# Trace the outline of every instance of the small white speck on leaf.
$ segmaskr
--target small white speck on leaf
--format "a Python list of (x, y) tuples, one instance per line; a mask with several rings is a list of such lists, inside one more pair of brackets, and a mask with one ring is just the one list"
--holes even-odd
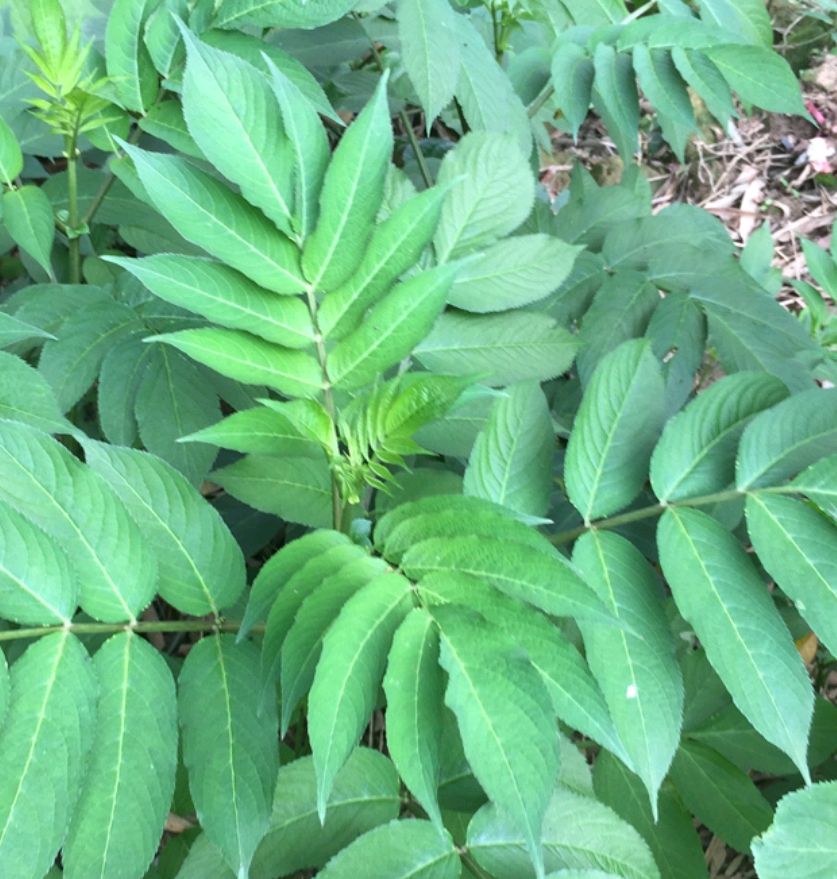
[(627, 687), (625, 697), (630, 700), (637, 698), (638, 694), (638, 689), (636, 685), (632, 683)]

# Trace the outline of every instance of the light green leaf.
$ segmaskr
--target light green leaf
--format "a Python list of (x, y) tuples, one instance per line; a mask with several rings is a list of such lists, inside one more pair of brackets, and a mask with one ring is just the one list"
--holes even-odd
[(23, 157), (16, 136), (4, 119), (0, 118), (0, 178), (8, 187), (12, 187), (15, 179), (20, 175), (23, 168)]
[(76, 609), (79, 588), (76, 574), (62, 548), (43, 531), (5, 504), (0, 504), (0, 614), (5, 619), (28, 625), (51, 625), (69, 623)]
[(342, 137), (326, 171), (320, 201), (320, 212), (316, 227), (305, 243), (302, 259), (303, 270), (312, 288), (327, 292), (338, 288), (358, 268), (383, 196), (384, 182), (392, 154), (393, 138), (387, 103), (387, 75), (384, 73), (371, 100)]
[(144, 286), (157, 296), (175, 305), (189, 310), (225, 327), (248, 331), (265, 339), (290, 348), (305, 348), (313, 343), (313, 332), (307, 308), (299, 298), (281, 297), (265, 290), (225, 265), (197, 257), (165, 254), (157, 254), (139, 260), (109, 257), (108, 261), (120, 265), (141, 281)]
[(657, 287), (649, 281), (647, 272), (618, 269), (607, 277), (596, 292), (592, 303), (583, 316), (578, 337), (581, 344), (577, 359), (577, 370), (582, 386), (586, 389), (595, 368), (600, 361), (622, 343), (641, 336), (646, 332), (655, 313), (662, 305)]
[(461, 863), (452, 839), (446, 831), (435, 828), (430, 822), (419, 820), (397, 820), (371, 830), (357, 839), (330, 861), (318, 875), (324, 879), (351, 879), (360, 875), (373, 879), (458, 879), (461, 874)]
[[(735, 287), (754, 284), (744, 272), (744, 276), (732, 277), (732, 283), (726, 286), (720, 277), (712, 284), (691, 292), (692, 298), (696, 300), (707, 314), (710, 333), (710, 344), (717, 348), (719, 360), (728, 373), (743, 370), (759, 370), (778, 376), (794, 392), (806, 391), (811, 385), (810, 370), (803, 365), (802, 357), (819, 357), (801, 323), (768, 294), (757, 289), (735, 289)], [(739, 264), (733, 264), (738, 272), (743, 272)]]
[(138, 435), (135, 405), (137, 390), (143, 381), (147, 364), (159, 360), (154, 346), (144, 344), (141, 338), (131, 335), (111, 346), (102, 361), (97, 384), (97, 404), (100, 426), (105, 437), (114, 444), (129, 446), (135, 445)]
[(304, 238), (310, 234), (316, 222), (319, 208), (318, 202), (328, 164), (331, 156), (327, 135), (314, 107), (305, 99), (299, 89), (286, 74), (282, 72), (268, 55), (263, 55), (270, 73), (272, 90), (280, 107), (286, 135), (292, 152), (293, 168), (293, 225), (298, 235)]
[(460, 65), (460, 50), (457, 32), (457, 19), (447, 0), (400, 0), (397, 9), (398, 31), (400, 40), (403, 63), (425, 113), (427, 130), (452, 98), (457, 85)]
[(2, 198), (2, 214), (5, 230), (15, 243), (33, 258), (52, 279), (54, 276), (50, 260), (55, 231), (52, 207), (46, 194), (37, 186), (28, 184), (19, 188), (6, 191)]
[(36, 326), (26, 323), (4, 312), (0, 312), (0, 348), (9, 346), (15, 342), (40, 339), (50, 339), (55, 337)]
[(788, 755), (805, 778), (809, 777), (806, 758), (809, 730), (813, 708), (813, 692), (805, 668), (783, 621), (754, 566), (734, 537), (716, 520), (698, 510), (668, 509), (658, 526), (658, 546), (661, 564), (681, 614), (694, 628), (712, 664), (738, 707), (758, 732)]
[(178, 707), (183, 739), (183, 758), (188, 771), (190, 789), (200, 823), (208, 837), (221, 849), (227, 862), (240, 879), (246, 879), (255, 850), (268, 830), (274, 786), (278, 769), (277, 720), (274, 705), (267, 705), (260, 713), (258, 694), (258, 648), (251, 643), (236, 644), (232, 635), (215, 635), (204, 638), (190, 649), (180, 673), (178, 687)]
[[(138, 121), (141, 129), (155, 137), (163, 140), (184, 154), (202, 160), (203, 154), (188, 131), (184, 118), (181, 102), (176, 100), (166, 100), (154, 104), (148, 114)], [(168, 13), (162, 6), (157, 8), (162, 9)]]
[(508, 136), (524, 156), (531, 152), (532, 139), (530, 123), (526, 109), (514, 88), (508, 75), (498, 62), (480, 33), (466, 16), (458, 15), (454, 17), (459, 45), (459, 55), (458, 78), (456, 85), (456, 97), (469, 128), (478, 132), (494, 132)]
[(812, 500), (824, 511), (837, 521), (837, 455), (831, 455), (810, 466), (792, 481), (792, 485)]
[(61, 410), (65, 412), (77, 403), (95, 380), (103, 359), (110, 348), (119, 342), (143, 331), (143, 326), (133, 308), (109, 298), (99, 302), (94, 302), (71, 315), (61, 326), (57, 339), (48, 341), (44, 346), (39, 362), (39, 371), (52, 387)]
[[(334, 110), (316, 77), (295, 57), (272, 42), (267, 42), (256, 36), (234, 30), (220, 30), (214, 29), (202, 33), (201, 38), (205, 43), (235, 54), (271, 75), (272, 67), (267, 63), (265, 56), (288, 78), (317, 113), (331, 119), (341, 127), (344, 123)], [(290, 126), (287, 119), (283, 119), (288, 136), (290, 137)]]
[(485, 246), (515, 230), (529, 216), (534, 200), (534, 179), (526, 158), (511, 135), (488, 132), (473, 132), (463, 137), (444, 158), (438, 177), (438, 184), (450, 186), (449, 195), (444, 204), (434, 242), (438, 261), (442, 262), (473, 249)]
[(754, 418), (742, 435), (736, 464), (736, 486), (742, 491), (756, 487), (775, 484), (796, 474), (826, 455), (832, 453), (837, 442), (837, 390), (812, 389), (789, 398)]
[(81, 607), (93, 618), (107, 622), (133, 622), (155, 595), (157, 576), (156, 560), (145, 545), (139, 530), (115, 494), (101, 478), (72, 455), (64, 446), (37, 430), (11, 422), (1, 422), (0, 427), (0, 467), (4, 475), (0, 485), (0, 498), (58, 541), (66, 552), (78, 577)]
[(494, 803), (510, 816), (523, 838), (537, 877), (544, 877), (544, 863), (541, 845), (541, 824), (559, 771), (559, 755), (550, 698), (538, 673), (531, 665), (513, 654), (513, 645), (496, 635), (494, 630), (478, 617), (460, 608), (449, 606), (432, 610), (440, 629), (440, 661), (449, 676), (444, 700), (456, 716), (466, 756), (478, 781)]
[(105, 51), (107, 72), (125, 108), (136, 113), (144, 114), (146, 110), (153, 102), (158, 90), (157, 75), (142, 37), (146, 21), (155, 4), (149, 0), (115, 0), (108, 17), (105, 39)]
[(218, 513), (184, 477), (171, 467), (148, 453), (113, 446), (88, 440), (84, 444), (86, 460), (115, 490), (139, 526), (144, 538), (153, 549), (159, 565), (159, 594), (171, 605), (182, 612), (197, 616), (211, 613), (215, 615), (235, 602), (245, 586), (244, 560), (240, 548)]
[[(308, 600), (316, 596), (321, 584), (334, 578), (338, 586), (342, 586), (342, 574), (346, 571), (353, 585), (359, 572), (367, 580), (369, 556), (357, 545), (347, 541), (338, 541), (335, 536), (339, 532), (323, 531), (321, 540), (315, 541), (312, 535), (295, 542), (291, 546), (301, 542), (306, 548), (305, 553), (283, 549), (276, 557), (276, 566), (270, 574), (270, 580), (274, 581), (278, 574), (285, 573), (285, 578), (277, 583), (277, 590), (271, 601), (265, 627), (261, 658), (261, 675), (264, 697), (270, 697), (269, 688), (273, 686), (279, 677), (283, 645), (297, 615)], [(313, 609), (330, 611), (328, 604), (318, 598)], [(320, 550), (319, 554), (308, 557), (307, 552), (316, 545)], [(259, 589), (259, 599), (265, 587), (259, 580), (255, 585)], [(329, 625), (337, 614), (336, 609), (327, 621)], [(290, 564), (294, 559), (299, 563), (292, 570)], [(318, 659), (320, 654), (320, 642), (316, 645)]]
[(73, 433), (75, 429), (62, 415), (53, 391), (42, 374), (18, 357), (5, 352), (0, 352), (0, 418), (21, 422), (49, 433)]
[(511, 541), (490, 541), (474, 536), (446, 538), (429, 538), (409, 547), (401, 562), (402, 569), (412, 578), (418, 580), (435, 572), (459, 572), (484, 580), (507, 594), (537, 607), (552, 615), (594, 619), (605, 624), (613, 621), (598, 599), (567, 560), (556, 551), (551, 555), (532, 551), (531, 547)]
[(325, 461), (306, 458), (280, 458), (261, 455), (249, 455), (211, 474), (211, 479), (235, 497), (262, 512), (271, 513), (289, 521), (317, 528), (330, 526), (332, 519), (332, 490), (329, 469)]
[(0, 725), (5, 721), (7, 711), (9, 707), (10, 689), (10, 681), (7, 661), (4, 653), (0, 657)]
[(748, 496), (746, 508), (748, 531), (755, 550), (764, 567), (782, 589), (794, 602), (797, 609), (832, 653), (837, 655), (837, 543), (837, 527), (825, 516), (801, 501), (786, 497), (759, 493)]
[(664, 418), (664, 387), (659, 363), (645, 340), (632, 340), (624, 343), (599, 362), (582, 399), (568, 445), (565, 466), (565, 481), (569, 498), (587, 522), (625, 507), (637, 496), (647, 478), (648, 464)]
[(375, 226), (360, 265), (350, 278), (333, 292), (325, 296), (318, 311), (318, 325), (324, 336), (339, 341), (359, 325), (367, 309), (381, 298), (401, 275), (417, 263), (435, 231), (447, 190), (440, 185), (408, 199), (397, 207), (384, 222)]
[(304, 282), (299, 267), (298, 253), (292, 244), (255, 208), (217, 179), (175, 156), (147, 152), (126, 144), (124, 148), (133, 160), (140, 179), (154, 205), (184, 238), (241, 272), (261, 286), (281, 294), (296, 294), (304, 288)]
[(732, 89), (744, 100), (770, 112), (806, 115), (799, 84), (788, 62), (779, 54), (762, 46), (734, 44), (707, 47), (704, 52), (718, 68)]
[(671, 767), (671, 779), (688, 809), (715, 834), (740, 852), (747, 852), (753, 837), (767, 828), (772, 821), (772, 810), (769, 803), (748, 776), (712, 749), (694, 742), (685, 741), (681, 746)]
[[(328, 548), (338, 545), (348, 546), (352, 545), (348, 537), (337, 531), (318, 531), (303, 536), (286, 544), (263, 565), (254, 581), (239, 631), (238, 640), (242, 640), (249, 632), (254, 624), (264, 620), (279, 591), (290, 578), (309, 561), (318, 557), (326, 552)], [(293, 619), (293, 613), (288, 619)]]
[[(257, 850), (252, 867), (253, 879), (270, 879), (277, 875), (285, 875), (306, 867), (319, 867), (363, 833), (396, 817), (401, 805), (398, 776), (391, 761), (369, 748), (356, 748), (335, 777), (325, 822), (321, 824), (317, 813), (316, 798), (316, 780), (313, 758), (305, 757), (279, 768), (269, 831)], [(192, 879), (206, 879), (198, 874)]]
[(328, 359), (329, 378), (336, 387), (348, 390), (357, 388), (367, 384), (409, 354), (415, 345), (425, 337), (443, 308), (456, 272), (456, 266), (440, 266), (414, 276), (398, 285), (372, 308), (360, 326), (335, 346)]
[(335, 776), (354, 748), (373, 708), (394, 633), (411, 605), (409, 581), (394, 573), (377, 577), (347, 602), (326, 635), (309, 697), (308, 728), (317, 776), (317, 807), (321, 821), (325, 818)]
[[(597, 800), (560, 787), (553, 794), (546, 811), (541, 832), (546, 868), (550, 871), (565, 869), (599, 869), (626, 879), (660, 879), (660, 875), (647, 845), (634, 828)], [(524, 837), (495, 806), (486, 806), (476, 813), (468, 827), (467, 846), (477, 863), (497, 879), (531, 879), (533, 873), (527, 862)]]
[(387, 708), (386, 728), (388, 749), (402, 779), (438, 829), (442, 829), (442, 818), (437, 800), (440, 760), (444, 681), (438, 661), (439, 641), (433, 618), (423, 609), (417, 608), (409, 614), (395, 633), (384, 680)]
[(321, 444), (302, 432), (287, 415), (266, 406), (260, 406), (235, 413), (215, 424), (182, 438), (184, 442), (205, 443), (241, 452), (282, 457), (307, 457), (320, 460), (323, 452)]
[(259, 27), (308, 29), (321, 27), (344, 16), (356, 4), (357, 0), (319, 0), (313, 5), (306, 0), (223, 0), (218, 6), (214, 22), (214, 26), (226, 28), (244, 25), (255, 25)]
[(94, 737), (96, 687), (88, 655), (76, 637), (65, 631), (45, 636), (33, 643), (11, 669), (11, 701), (0, 739), (0, 873), (20, 879), (42, 879), (55, 860), (77, 799), (86, 767), (85, 759)]
[(134, 401), (134, 409), (139, 435), (146, 449), (161, 458), (184, 474), (193, 485), (199, 486), (212, 466), (216, 456), (216, 449), (208, 445), (198, 446), (183, 445), (179, 441), (182, 436), (213, 422), (220, 416), (219, 401), (206, 373), (181, 354), (165, 346), (154, 345), (148, 358), (142, 361), (143, 375), (139, 378)]
[(543, 381), (556, 377), (569, 368), (579, 347), (577, 339), (548, 315), (532, 312), (517, 312), (493, 315), (472, 315), (450, 311), (441, 315), (428, 335), (415, 349), (415, 357), (430, 371), (459, 375), (480, 375), (482, 382), (491, 386), (501, 386), (528, 380)]
[(594, 71), (593, 63), (583, 47), (574, 42), (568, 40), (560, 42), (552, 57), (551, 68), (551, 79), (556, 91), (556, 102), (564, 117), (571, 126), (573, 137), (577, 137), (579, 129), (587, 116), (590, 105)]
[(592, 531), (582, 536), (574, 546), (573, 561), (616, 619), (623, 621), (627, 627), (619, 630), (580, 621), (588, 663), (603, 692), (617, 733), (629, 758), (629, 766), (641, 778), (648, 793), (653, 815), (657, 817), (658, 793), (678, 746), (683, 712), (683, 683), (658, 583), (653, 571), (640, 552), (626, 539), (618, 534)]
[(691, 814), (683, 805), (671, 783), (664, 784), (659, 791), (659, 814), (656, 822), (652, 814), (646, 793), (639, 778), (609, 752), (603, 751), (597, 755), (593, 771), (594, 791), (599, 800), (609, 807), (638, 831), (647, 843), (659, 868), (662, 879), (710, 879), (704, 856), (703, 847)]
[(429, 538), (474, 535), (488, 538), (501, 536), (551, 556), (555, 554), (555, 549), (544, 536), (518, 519), (512, 511), (488, 500), (473, 496), (437, 496), (399, 505), (377, 521), (374, 532), (375, 544), (388, 560), (399, 563), (403, 553), (416, 543)]
[(781, 879), (796, 874), (809, 879), (827, 879), (833, 872), (837, 856), (837, 841), (832, 831), (837, 815), (837, 782), (823, 782), (788, 794), (779, 801), (774, 822), (770, 829), (754, 841), (753, 848), (758, 875), (764, 879)]
[(86, 777), (64, 846), (62, 860), (65, 877), (81, 879), (98, 876), (120, 879), (139, 879), (157, 851), (173, 793), (177, 760), (177, 708), (174, 681), (163, 656), (140, 636), (127, 632), (113, 636), (96, 653), (93, 663), (100, 690), (96, 720), (96, 733)]
[(679, 73), (688, 84), (701, 98), (709, 111), (725, 129), (730, 119), (735, 116), (735, 110), (730, 90), (723, 76), (718, 69), (702, 52), (684, 49), (675, 45), (671, 52), (672, 59)]
[(644, 44), (640, 43), (633, 48), (632, 56), (634, 69), (640, 85), (645, 95), (658, 111), (690, 130), (696, 130), (696, 122), (687, 88), (676, 67), (669, 52), (658, 49), (649, 50)]
[(593, 93), (593, 105), (604, 121), (624, 161), (631, 161), (638, 148), (639, 102), (630, 55), (618, 52), (605, 42), (599, 42), (596, 46), (593, 59), (595, 74)]
[(286, 233), (290, 233), (293, 208), (293, 156), (290, 144), (284, 133), (275, 96), (262, 72), (235, 55), (207, 45), (196, 39), (185, 27), (180, 28), (188, 52), (182, 88), (182, 99), (184, 116), (190, 133), (205, 156), (225, 177), (240, 187), (242, 195)]
[(465, 473), (464, 494), (487, 499), (526, 515), (542, 518), (548, 511), (555, 438), (548, 403), (539, 385), (535, 382), (515, 385), (495, 403), (486, 425), (477, 437)]
[(464, 261), (460, 269), (448, 300), (451, 305), (473, 312), (482, 313), (517, 308), (542, 299), (556, 290), (571, 272), (579, 248), (542, 233), (512, 237), (498, 242), (483, 252)]
[(246, 384), (265, 385), (287, 395), (305, 397), (315, 396), (321, 390), (322, 376), (319, 365), (313, 356), (305, 352), (282, 348), (243, 331), (218, 328), (189, 329), (147, 338), (148, 342), (161, 341), (178, 349), (198, 362), (211, 368), (223, 375)]
[[(156, 70), (164, 77), (169, 77), (177, 64), (182, 62), (182, 51), (181, 37), (178, 27), (178, 19), (187, 17), (189, 12), (189, 0), (162, 0), (150, 14), (144, 28), (144, 41)], [(151, 108), (149, 115), (161, 106), (161, 102), (155, 102)], [(180, 102), (166, 102), (173, 104)]]
[(616, 753), (623, 754), (624, 750), (616, 735), (603, 696), (579, 652), (553, 623), (540, 613), (483, 582), (467, 575), (446, 573), (424, 576), (418, 588), (427, 604), (454, 603), (476, 610), (505, 636), (524, 650), (545, 684), (550, 696), (555, 714), (563, 721)]
[(734, 455), (741, 434), (757, 413), (774, 405), (787, 396), (787, 389), (780, 380), (767, 374), (743, 372), (722, 378), (704, 391), (682, 412), (668, 422), (652, 455), (650, 472), (651, 484), (661, 502), (708, 494), (725, 489), (734, 479)]
[(700, 15), (703, 20), (724, 29), (727, 33), (742, 38), (729, 41), (737, 43), (744, 42), (758, 44), (771, 48), (773, 41), (773, 29), (770, 16), (766, 7), (760, 0), (699, 0)]
[(321, 581), (312, 593), (303, 600), (289, 629), (277, 633), (270, 617), (263, 644), (262, 657), (263, 683), (267, 686), (266, 698), (271, 698), (274, 688), (276, 667), (280, 656), (272, 652), (275, 646), (281, 645), (281, 672), (280, 679), (282, 703), (280, 735), (284, 736), (291, 723), (296, 706), (309, 690), (321, 652), (323, 638), (345, 603), (378, 575), (386, 574), (387, 566), (382, 560), (366, 555), (361, 555)]

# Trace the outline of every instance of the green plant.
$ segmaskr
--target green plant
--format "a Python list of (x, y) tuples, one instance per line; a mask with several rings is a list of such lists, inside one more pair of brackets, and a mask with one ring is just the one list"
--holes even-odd
[[(674, 74), (684, 57), (705, 79), (689, 82), (708, 103), (731, 85), (744, 99), (786, 111), (801, 108), (796, 84), (767, 45), (761, 4), (705, 0), (698, 20), (684, 4), (666, 0), (657, 16), (621, 3), (115, 2), (104, 33), (106, 78), (74, 76), (39, 113), (8, 112), (0, 130), (0, 170), (9, 195), (29, 187), (46, 206), (47, 235), (24, 237), (13, 213), (5, 231), (24, 253), (0, 312), (0, 873), (41, 876), (699, 879), (708, 875), (693, 818), (746, 853), (753, 846), (761, 875), (786, 875), (787, 857), (808, 874), (833, 868), (833, 852), (799, 854), (818, 822), (833, 820), (836, 707), (815, 692), (793, 639), (822, 643), (813, 666), (827, 675), (837, 644), (837, 392), (817, 385), (834, 366), (821, 319), (808, 328), (774, 300), (764, 233), (739, 257), (722, 226), (711, 216), (683, 204), (652, 214), (650, 184), (637, 165), (600, 187), (579, 167), (555, 205), (538, 187), (529, 157), (533, 138), (558, 111), (576, 131), (593, 100), (626, 159), (635, 153), (639, 122), (631, 64), (676, 150), (686, 142), (667, 105), (689, 95)], [(41, 57), (80, 58), (56, 2), (32, 6)], [(51, 148), (67, 153), (44, 185), (20, 184)], [(160, 845), (167, 813), (197, 818), (194, 828)], [(827, 292), (827, 273), (811, 250), (812, 273)], [(678, 84), (677, 99), (647, 78)]]

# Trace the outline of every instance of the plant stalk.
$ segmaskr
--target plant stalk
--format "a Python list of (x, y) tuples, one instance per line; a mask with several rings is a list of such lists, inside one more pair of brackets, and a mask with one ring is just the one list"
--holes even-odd
[[(40, 637), (58, 632), (66, 631), (76, 635), (106, 635), (129, 631), (139, 633), (163, 633), (214, 632), (237, 633), (241, 626), (241, 621), (222, 622), (215, 620), (176, 620), (174, 621), (159, 621), (137, 622), (133, 624), (121, 623), (71, 623), (60, 625), (22, 628), (0, 631), (0, 642), (26, 639)], [(264, 632), (264, 625), (259, 624), (251, 628), (254, 633), (260, 634)]]
[(563, 545), (571, 542), (591, 530), (608, 530), (638, 521), (659, 516), (668, 508), (688, 508), (706, 506), (736, 499), (749, 492), (734, 489), (667, 503), (659, 503), (606, 518), (597, 520), (570, 530), (550, 536), (550, 541), (555, 545)]
[[(331, 421), (334, 434), (334, 444), (337, 445), (337, 413), (333, 390), (328, 374), (327, 363), (327, 353), (323, 337), (319, 328), (317, 312), (318, 307), (315, 293), (312, 284), (305, 287), (306, 299), (314, 333), (315, 346), (323, 380), (323, 397), (324, 405)], [(344, 505), (336, 472), (331, 468), (332, 517), (332, 525), (335, 531), (343, 531)]]
[(78, 200), (78, 161), (77, 132), (73, 130), (73, 133), (65, 138), (65, 145), (67, 157), (68, 213), (69, 280), (71, 284), (81, 284), (81, 278), (80, 238), (78, 232), (80, 222)]

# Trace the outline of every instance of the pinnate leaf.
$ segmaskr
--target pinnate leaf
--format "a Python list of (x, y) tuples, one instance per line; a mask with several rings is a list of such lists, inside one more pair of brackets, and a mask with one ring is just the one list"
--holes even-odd
[(287, 234), (291, 231), (293, 189), (291, 183), (292, 161), (290, 144), (285, 136), (275, 97), (267, 80), (261, 72), (237, 56), (202, 43), (183, 26), (181, 31), (187, 50), (187, 61), (183, 77), (182, 96), (184, 116), (190, 133), (205, 156), (225, 176), (240, 187), (242, 195)]
[(468, 611), (451, 606), (438, 608), (432, 612), (440, 627), (440, 661), (449, 676), (444, 700), (456, 716), (466, 755), (476, 777), (493, 802), (509, 815), (523, 839), (537, 877), (544, 875), (541, 827), (548, 802), (558, 774), (559, 758), (550, 698), (537, 672), (529, 663), (512, 656), (508, 643), (492, 635), (491, 629)]
[(809, 879), (826, 879), (833, 871), (837, 855), (837, 842), (831, 830), (837, 817), (837, 782), (825, 782), (792, 792), (779, 801), (773, 826), (753, 842), (753, 850), (758, 875), (764, 879), (782, 879), (795, 872)]
[(326, 635), (309, 697), (309, 733), (318, 780), (317, 807), (321, 820), (326, 817), (328, 801), (336, 774), (356, 745), (358, 739), (368, 720), (383, 676), (387, 656), (395, 631), (410, 607), (410, 583), (404, 578), (394, 573), (377, 577), (347, 602)]
[(748, 496), (746, 508), (748, 531), (759, 559), (784, 592), (795, 602), (795, 606), (832, 653), (837, 652), (837, 540), (837, 526), (826, 517), (800, 500), (763, 493)]
[(384, 183), (392, 152), (393, 138), (387, 103), (387, 76), (383, 75), (371, 100), (343, 136), (327, 168), (320, 198), (320, 210), (317, 225), (303, 247), (302, 265), (305, 275), (313, 288), (324, 291), (334, 290), (351, 276), (360, 263), (382, 200)]
[[(648, 846), (633, 827), (596, 799), (559, 787), (553, 793), (546, 810), (541, 832), (546, 870), (602, 870), (624, 879), (660, 879), (660, 874)], [(467, 846), (479, 865), (498, 879), (520, 879), (534, 875), (528, 866), (524, 836), (494, 804), (481, 808), (472, 819), (468, 827)]]
[(76, 803), (86, 768), (85, 760), (94, 738), (96, 686), (88, 655), (76, 637), (65, 631), (45, 636), (31, 645), (11, 669), (11, 700), (0, 740), (0, 872), (24, 879), (41, 879), (53, 863), (64, 838), (70, 816)]
[(140, 879), (157, 851), (173, 793), (177, 760), (176, 698), (173, 677), (162, 656), (145, 639), (128, 632), (111, 637), (96, 653), (93, 664), (100, 690), (91, 760), (63, 852), (64, 875), (84, 879), (91, 876), (107, 876), (116, 879)]
[(814, 700), (813, 693), (805, 668), (783, 621), (753, 564), (733, 536), (716, 520), (701, 511), (669, 508), (663, 516), (658, 526), (658, 545), (661, 564), (681, 614), (693, 627), (705, 649), (708, 657), (739, 709), (761, 735), (789, 755), (804, 777), (808, 777), (806, 754)]
[(450, 185), (450, 193), (445, 203), (434, 239), (437, 256), (440, 262), (480, 246), (484, 246), (513, 231), (525, 220), (531, 210), (534, 198), (534, 180), (526, 159), (511, 135), (483, 132), (472, 132), (461, 139), (445, 157), (438, 178), (438, 185)]
[(292, 348), (304, 348), (313, 342), (313, 332), (307, 309), (300, 299), (278, 296), (265, 290), (224, 264), (197, 257), (166, 254), (157, 254), (137, 260), (109, 257), (109, 261), (121, 266), (141, 281), (146, 288), (165, 301), (203, 316), (213, 322), (232, 329), (245, 330), (272, 342)]
[(415, 345), (424, 338), (443, 308), (456, 272), (454, 266), (441, 266), (414, 276), (396, 287), (371, 309), (359, 328), (337, 344), (329, 356), (329, 377), (335, 386), (345, 389), (354, 389), (369, 383), (377, 376), (409, 354)]
[(245, 275), (259, 285), (280, 294), (295, 294), (303, 289), (304, 283), (299, 267), (297, 250), (264, 215), (217, 179), (179, 157), (147, 152), (126, 144), (125, 149), (133, 160), (140, 179), (153, 204), (184, 238)]
[(680, 413), (667, 423), (652, 456), (650, 474), (652, 487), (660, 500), (667, 501), (709, 494), (726, 488), (734, 479), (735, 453), (741, 435), (747, 425), (757, 413), (774, 405), (787, 396), (787, 390), (778, 379), (767, 374), (742, 372), (720, 379), (704, 391)]
[(612, 513), (626, 506), (636, 497), (647, 478), (648, 464), (664, 418), (664, 387), (659, 364), (646, 340), (633, 340), (623, 344), (600, 361), (590, 381), (577, 414), (567, 450), (565, 469), (565, 481), (570, 500), (586, 521)]
[(265, 385), (287, 395), (306, 397), (317, 395), (322, 382), (321, 371), (315, 358), (306, 352), (282, 348), (243, 331), (209, 327), (184, 330), (147, 338), (148, 342), (159, 341), (171, 345), (201, 363), (232, 379), (248, 384)]
[(539, 385), (533, 382), (515, 385), (495, 403), (487, 423), (476, 439), (465, 474), (464, 488), (465, 494), (485, 498), (522, 514), (536, 517), (544, 516), (548, 508), (555, 439), (547, 401)]
[(440, 831), (429, 822), (420, 820), (391, 821), (362, 835), (329, 862), (319, 875), (325, 879), (350, 879), (361, 873), (371, 879), (457, 879), (461, 874), (461, 863), (452, 839), (445, 830)]
[(615, 618), (624, 622), (627, 627), (616, 630), (584, 621), (580, 623), (590, 667), (603, 692), (617, 733), (628, 756), (630, 766), (642, 780), (650, 800), (652, 812), (656, 818), (658, 793), (679, 743), (683, 706), (683, 686), (680, 670), (674, 655), (674, 646), (654, 572), (638, 550), (624, 537), (614, 533), (590, 531), (577, 541), (572, 559)]
[(439, 777), (444, 681), (438, 661), (439, 639), (433, 618), (423, 609), (415, 609), (405, 619), (395, 634), (389, 656), (384, 685), (387, 702), (387, 742), (389, 751), (402, 779), (437, 827), (441, 830), (442, 820), (436, 793)]
[(736, 463), (736, 485), (741, 490), (773, 484), (795, 475), (824, 456), (832, 453), (837, 439), (837, 389), (815, 389), (794, 395), (761, 414), (750, 423), (742, 436)]
[(115, 490), (137, 523), (144, 537), (153, 548), (159, 565), (159, 594), (181, 612), (198, 616), (209, 613), (216, 614), (235, 602), (245, 585), (244, 561), (240, 548), (218, 513), (183, 476), (162, 461), (147, 453), (89, 441), (85, 441), (86, 460)]
[(81, 607), (95, 619), (110, 622), (134, 621), (151, 600), (155, 592), (157, 577), (156, 560), (145, 544), (140, 531), (110, 487), (95, 473), (72, 456), (65, 447), (39, 431), (9, 422), (0, 424), (0, 465), (4, 474), (0, 489), (0, 498), (60, 543), (67, 554), (78, 577)]
[(183, 739), (183, 758), (188, 771), (190, 790), (201, 825), (209, 838), (221, 849), (228, 864), (239, 877), (246, 877), (255, 851), (268, 829), (275, 782), (278, 768), (277, 725), (275, 704), (258, 711), (258, 649), (251, 643), (236, 644), (233, 635), (215, 635), (204, 638), (191, 648), (180, 674), (178, 688), (178, 706)]

